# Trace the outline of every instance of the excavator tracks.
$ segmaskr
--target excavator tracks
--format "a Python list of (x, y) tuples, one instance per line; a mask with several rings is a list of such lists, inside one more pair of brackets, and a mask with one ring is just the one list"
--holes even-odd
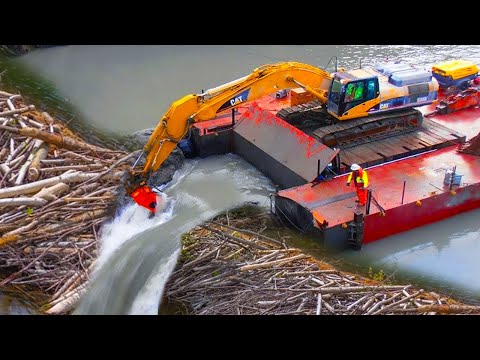
[(423, 122), (423, 116), (421, 112), (413, 108), (400, 110), (393, 113), (389, 112), (382, 113), (363, 118), (340, 121), (328, 114), (325, 108), (317, 100), (312, 102), (283, 109), (278, 112), (277, 116), (310, 135), (316, 137), (327, 146), (347, 148), (379, 139), (393, 136), (397, 134), (412, 131), (421, 126)]
[(324, 125), (329, 125), (333, 123), (334, 118), (329, 115), (324, 107), (318, 99), (307, 103), (285, 108), (277, 112), (277, 116), (303, 131), (307, 132), (305, 129), (309, 123), (316, 127)]
[(371, 141), (418, 129), (422, 124), (423, 120), (423, 116), (420, 111), (413, 109), (407, 109), (393, 113), (385, 113), (358, 119), (339, 121), (332, 125), (318, 128), (314, 133), (324, 144), (330, 147), (340, 147), (344, 148)]

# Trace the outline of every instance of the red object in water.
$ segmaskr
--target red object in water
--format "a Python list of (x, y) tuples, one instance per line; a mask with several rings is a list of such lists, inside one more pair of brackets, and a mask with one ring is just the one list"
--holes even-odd
[(156, 210), (157, 203), (157, 199), (156, 195), (148, 185), (144, 185), (146, 186), (141, 187), (133, 192), (131, 194), (132, 199), (139, 205), (144, 207), (151, 211), (151, 212), (155, 213), (157, 209)]

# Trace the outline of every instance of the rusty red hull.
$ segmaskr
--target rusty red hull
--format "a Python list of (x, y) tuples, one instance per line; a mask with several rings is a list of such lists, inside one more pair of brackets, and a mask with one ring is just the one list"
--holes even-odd
[(414, 202), (400, 206), (394, 207), (386, 211), (384, 217), (378, 214), (369, 215), (365, 217), (363, 244), (365, 244), (402, 232), (410, 230), (417, 227), (433, 223), (456, 215), (474, 209), (480, 208), (480, 183), (470, 185), (456, 189), (452, 192), (447, 192), (421, 200), (420, 203)]

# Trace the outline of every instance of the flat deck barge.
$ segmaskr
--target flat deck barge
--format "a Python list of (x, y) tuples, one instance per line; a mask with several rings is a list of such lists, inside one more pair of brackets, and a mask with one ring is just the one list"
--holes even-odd
[[(339, 248), (352, 247), (358, 249), (364, 244), (371, 242), (480, 207), (480, 156), (458, 152), (460, 146), (480, 133), (480, 110), (478, 105), (447, 114), (431, 114), (436, 108), (437, 103), (418, 108), (425, 116), (422, 125), (416, 129), (360, 144), (336, 148), (328, 147), (318, 140), (322, 130), (311, 126), (300, 129), (277, 116), (279, 111), (289, 106), (289, 98), (277, 99), (273, 94), (220, 115), (214, 120), (194, 124), (194, 130), (191, 143), (199, 157), (231, 152), (241, 156), (274, 181), (278, 188), (277, 192), (271, 196), (275, 213), (287, 224), (311, 233), (328, 246)], [(355, 189), (345, 185), (351, 163), (357, 163), (368, 171), (370, 181), (368, 201), (366, 207), (357, 207)], [(311, 183), (327, 164), (333, 164), (334, 174), (325, 181)]]

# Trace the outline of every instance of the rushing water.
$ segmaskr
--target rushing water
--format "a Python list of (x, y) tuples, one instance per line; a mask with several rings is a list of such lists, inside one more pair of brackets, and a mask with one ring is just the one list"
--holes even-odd
[[(171, 102), (188, 93), (197, 93), (248, 74), (257, 66), (276, 61), (298, 61), (324, 67), (332, 56), (338, 56), (338, 66), (352, 68), (387, 60), (400, 60), (406, 63), (429, 67), (435, 62), (462, 57), (480, 64), (480, 46), (458, 45), (401, 46), (369, 45), (233, 45), (90, 46), (86, 45), (40, 49), (12, 61), (0, 61), (0, 70), (7, 69), (2, 85), (15, 88), (36, 103), (63, 119), (89, 139), (105, 144), (124, 144), (129, 135), (138, 130), (154, 127)], [(169, 207), (165, 214), (153, 221), (147, 219), (145, 214), (133, 207), (125, 209), (121, 216), (104, 228), (102, 240), (101, 266), (95, 275), (92, 287), (82, 301), (76, 313), (155, 313), (163, 285), (176, 260), (181, 233), (209, 217), (240, 202), (265, 197), (269, 190), (268, 180), (242, 160), (231, 156), (220, 156), (198, 161), (190, 161), (166, 191)], [(480, 211), (473, 211), (448, 220), (400, 234), (366, 246), (359, 252), (346, 252), (338, 256), (344, 265), (364, 269), (370, 267), (395, 272), (395, 276), (474, 301), (480, 298), (480, 263), (476, 260), (480, 255)], [(331, 62), (327, 70), (335, 69)]]
[(148, 211), (134, 205), (127, 207), (119, 217), (105, 227), (101, 236), (102, 242), (99, 271), (94, 276), (90, 291), (77, 308), (76, 314), (157, 314), (164, 283), (174, 266), (179, 252), (181, 235), (220, 212), (248, 202), (255, 202), (262, 206), (269, 206), (269, 194), (275, 189), (267, 178), (259, 176), (258, 171), (235, 154), (210, 157), (201, 161), (191, 160), (177, 173), (175, 178), (164, 190), (166, 208), (161, 215), (148, 220)]

